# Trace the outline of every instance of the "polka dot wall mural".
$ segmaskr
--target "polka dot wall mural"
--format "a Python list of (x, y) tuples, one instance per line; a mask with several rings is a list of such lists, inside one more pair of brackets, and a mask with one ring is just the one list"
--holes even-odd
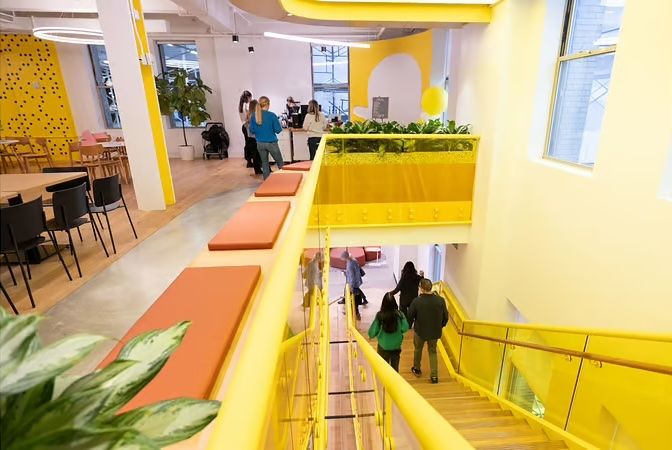
[(50, 152), (57, 159), (68, 159), (68, 142), (76, 140), (77, 136), (55, 46), (52, 42), (44, 41), (27, 34), (0, 34), (0, 135), (4, 138), (17, 137), (46, 138)]

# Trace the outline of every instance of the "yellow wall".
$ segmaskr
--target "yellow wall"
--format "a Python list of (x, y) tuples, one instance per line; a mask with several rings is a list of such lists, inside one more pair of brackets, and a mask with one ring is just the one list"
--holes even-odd
[[(416, 62), (420, 69), (421, 77), (421, 87), (423, 91), (429, 87), (432, 65), (432, 31), (422, 33), (402, 38), (371, 42), (371, 48), (367, 49), (351, 48), (350, 53), (349, 73), (350, 77), (350, 115), (353, 120), (362, 120), (362, 118), (355, 115), (353, 111), (355, 107), (366, 107), (370, 108), (369, 79), (376, 66), (387, 57), (398, 54), (406, 54), (411, 56)], [(405, 86), (399, 86), (400, 91)], [(389, 76), (395, 75), (390, 71)]]
[(67, 94), (54, 44), (26, 34), (0, 34), (0, 85), (2, 89), (0, 93), (0, 121), (2, 125), (1, 136), (6, 137), (47, 137), (50, 151), (57, 158), (66, 159), (69, 154), (66, 138), (76, 138), (77, 136)]

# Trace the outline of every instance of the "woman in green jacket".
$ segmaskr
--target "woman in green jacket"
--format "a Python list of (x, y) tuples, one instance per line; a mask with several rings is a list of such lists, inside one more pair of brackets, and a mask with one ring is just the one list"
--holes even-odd
[(384, 296), (381, 304), (381, 308), (368, 331), (369, 338), (377, 337), (378, 342), (377, 351), (380, 356), (387, 362), (398, 372), (403, 334), (408, 331), (409, 327), (406, 317), (399, 310), (394, 296), (388, 292)]

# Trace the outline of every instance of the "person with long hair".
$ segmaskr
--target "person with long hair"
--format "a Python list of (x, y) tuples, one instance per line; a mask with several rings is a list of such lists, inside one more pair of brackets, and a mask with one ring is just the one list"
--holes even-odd
[(247, 129), (247, 134), (245, 146), (245, 154), (248, 155), (249, 154), (251, 158), (252, 166), (256, 175), (262, 174), (260, 159), (259, 154), (257, 150), (257, 144), (255, 136), (249, 128), (250, 119), (256, 108), (257, 100), (252, 99), (249, 104), (249, 108), (247, 112), (245, 124), (244, 125)]
[(369, 329), (368, 334), (370, 338), (377, 338), (378, 343), (377, 348), (378, 354), (389, 364), (393, 367), (395, 371), (399, 372), (399, 366), (401, 347), (403, 340), (403, 334), (409, 329), (409, 325), (405, 316), (398, 309), (394, 296), (387, 292), (382, 299), (381, 307)]
[(239, 114), (242, 124), (242, 130), (245, 140), (244, 156), (247, 162), (247, 168), (253, 167), (253, 157), (250, 153), (248, 146), (249, 134), (248, 117), (249, 105), (252, 100), (252, 92), (245, 90), (241, 95), (239, 100), (238, 109)]
[(268, 97), (262, 96), (258, 100), (254, 113), (250, 119), (250, 130), (255, 136), (257, 143), (257, 150), (260, 156), (263, 179), (267, 179), (270, 175), (269, 153), (273, 158), (280, 170), (284, 165), (282, 155), (279, 148), (277, 135), (283, 131), (278, 118), (274, 113), (269, 111), (270, 101)]
[(308, 111), (303, 123), (303, 129), (308, 133), (308, 149), (309, 147), (310, 160), (314, 159), (318, 147), (322, 136), (327, 129), (328, 123), (324, 114), (320, 110), (319, 103), (315, 100), (311, 100), (308, 105)]
[(399, 306), (400, 304), (400, 309), (408, 318), (408, 309), (412, 301), (418, 296), (419, 288), (419, 283), (422, 278), (411, 261), (407, 261), (404, 266), (397, 284), (394, 290), (390, 291), (390, 294), (394, 295), (400, 292)]

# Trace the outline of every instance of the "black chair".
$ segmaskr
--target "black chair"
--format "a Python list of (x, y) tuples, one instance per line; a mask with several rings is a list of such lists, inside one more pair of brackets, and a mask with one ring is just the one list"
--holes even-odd
[[(30, 267), (26, 262), (28, 277), (23, 264), (23, 258), (28, 250), (35, 249), (39, 245), (48, 241), (41, 233), (47, 232), (62, 265), (69, 279), (73, 280), (61, 255), (55, 235), (48, 229), (43, 209), (42, 198), (38, 197), (37, 199), (17, 205), (3, 208), (0, 212), (0, 252), (7, 258), (7, 254), (16, 254), (25, 285), (33, 308), (35, 304), (29, 282), (30, 274)], [(15, 280), (12, 272), (12, 279)]]
[(87, 223), (91, 223), (95, 237), (97, 235), (107, 257), (110, 257), (105, 244), (91, 213), (86, 193), (85, 183), (82, 182), (79, 186), (54, 192), (52, 198), (54, 218), (47, 221), (47, 227), (51, 232), (60, 231), (67, 233), (70, 247), (75, 260), (80, 278), (83, 277), (70, 230), (77, 228)]
[(122, 206), (123, 207), (136, 240), (138, 237), (135, 229), (123, 195), (119, 175), (117, 174), (104, 178), (98, 178), (93, 181), (93, 194), (94, 202), (89, 206), (92, 213), (98, 215), (103, 214), (107, 223), (109, 234), (112, 244), (114, 253), (116, 254), (116, 247), (111, 227), (109, 220), (108, 213)]
[(0, 289), (2, 293), (10, 305), (15, 314), (18, 315), (19, 313), (12, 300), (8, 293), (0, 281)]

